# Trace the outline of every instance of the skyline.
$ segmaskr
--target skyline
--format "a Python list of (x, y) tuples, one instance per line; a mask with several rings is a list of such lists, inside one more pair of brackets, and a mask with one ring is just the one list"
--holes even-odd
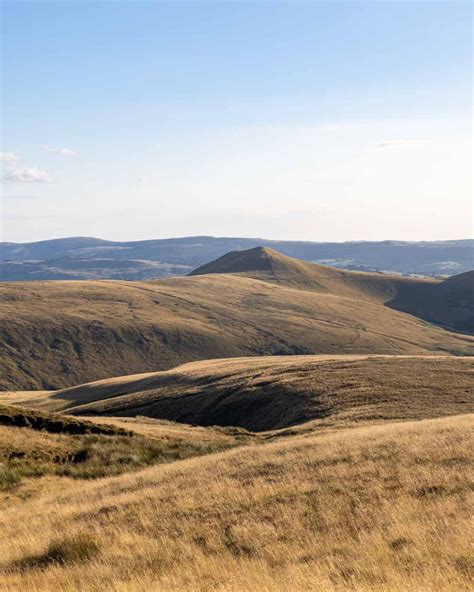
[(3, 1), (2, 147), (3, 185), (1, 241), (24, 242), (70, 236), (96, 236), (112, 240), (135, 240), (197, 235), (259, 237), (272, 239), (327, 241), (366, 240), (445, 240), (472, 236), (471, 3), (351, 3), (277, 4), (82, 2), (66, 3)]

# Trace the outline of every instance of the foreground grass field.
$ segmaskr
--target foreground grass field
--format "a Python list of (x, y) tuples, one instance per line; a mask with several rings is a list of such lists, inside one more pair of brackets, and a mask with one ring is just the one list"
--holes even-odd
[(174, 462), (123, 475), (91, 481), (52, 476), (26, 481), (2, 500), (0, 560), (1, 567), (0, 586), (2, 590), (166, 591), (185, 590), (256, 591), (411, 590), (441, 590), (458, 591), (472, 589), (472, 565), (468, 532), (473, 487), (468, 470), (473, 455), (472, 415), (449, 418), (356, 427), (280, 438), (188, 460)]
[(472, 590), (474, 573), (468, 532), (473, 500), (473, 357), (433, 355), (426, 356), (346, 355), (288, 356), (210, 360), (183, 365), (168, 371), (118, 377), (54, 392), (4, 392), (0, 398), (0, 591), (6, 591), (165, 592), (294, 592), (355, 590), (363, 592), (438, 591), (456, 592)]

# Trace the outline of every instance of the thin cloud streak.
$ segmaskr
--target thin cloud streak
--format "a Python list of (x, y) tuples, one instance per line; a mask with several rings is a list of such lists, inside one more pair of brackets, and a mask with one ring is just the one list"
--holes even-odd
[(63, 148), (59, 147), (55, 147), (46, 145), (42, 145), (42, 149), (48, 152), (67, 157), (76, 155), (75, 151), (71, 149), (63, 147)]
[(376, 146), (378, 148), (384, 148), (401, 146), (408, 145), (412, 145), (416, 144), (420, 142), (420, 140), (410, 139), (395, 139), (393, 140), (388, 140), (377, 143)]

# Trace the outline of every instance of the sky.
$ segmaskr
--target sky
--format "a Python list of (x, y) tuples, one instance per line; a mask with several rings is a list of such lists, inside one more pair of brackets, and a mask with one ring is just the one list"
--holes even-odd
[(193, 235), (238, 236), (317, 241), (375, 240), (440, 240), (472, 237), (472, 2), (256, 1), (227, 2), (80, 1), (2, 0), (2, 91), (1, 114), (2, 186), (0, 241), (24, 242), (71, 236), (94, 236), (116, 241)]

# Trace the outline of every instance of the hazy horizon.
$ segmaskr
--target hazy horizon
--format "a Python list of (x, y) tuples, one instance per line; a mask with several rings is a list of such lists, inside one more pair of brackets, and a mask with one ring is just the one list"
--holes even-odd
[(472, 237), (471, 3), (283, 3), (17, 2), (3, 1), (2, 145), (3, 187), (0, 241), (25, 242), (72, 236), (93, 236), (111, 240), (141, 240), (181, 236), (221, 236), (328, 242), (391, 240), (454, 240)]
[(398, 242), (402, 243), (439, 242), (453, 242), (474, 241), (473, 237), (461, 237), (449, 239), (431, 239), (427, 241), (421, 240), (404, 240), (392, 237), (376, 240), (357, 239), (333, 241), (306, 240), (298, 238), (281, 239), (280, 237), (221, 235), (199, 234), (201, 235), (190, 235), (162, 236), (138, 238), (125, 238), (121, 239), (107, 238), (103, 236), (79, 235), (52, 236), (35, 240), (21, 241), (0, 241), (4, 243), (13, 243), (21, 244), (59, 240), (76, 239), (95, 239), (110, 242), (137, 242), (178, 240), (195, 238), (259, 240), (266, 242), (297, 242), (308, 243), (312, 242), (321, 244), (328, 243), (340, 244), (347, 243)]

